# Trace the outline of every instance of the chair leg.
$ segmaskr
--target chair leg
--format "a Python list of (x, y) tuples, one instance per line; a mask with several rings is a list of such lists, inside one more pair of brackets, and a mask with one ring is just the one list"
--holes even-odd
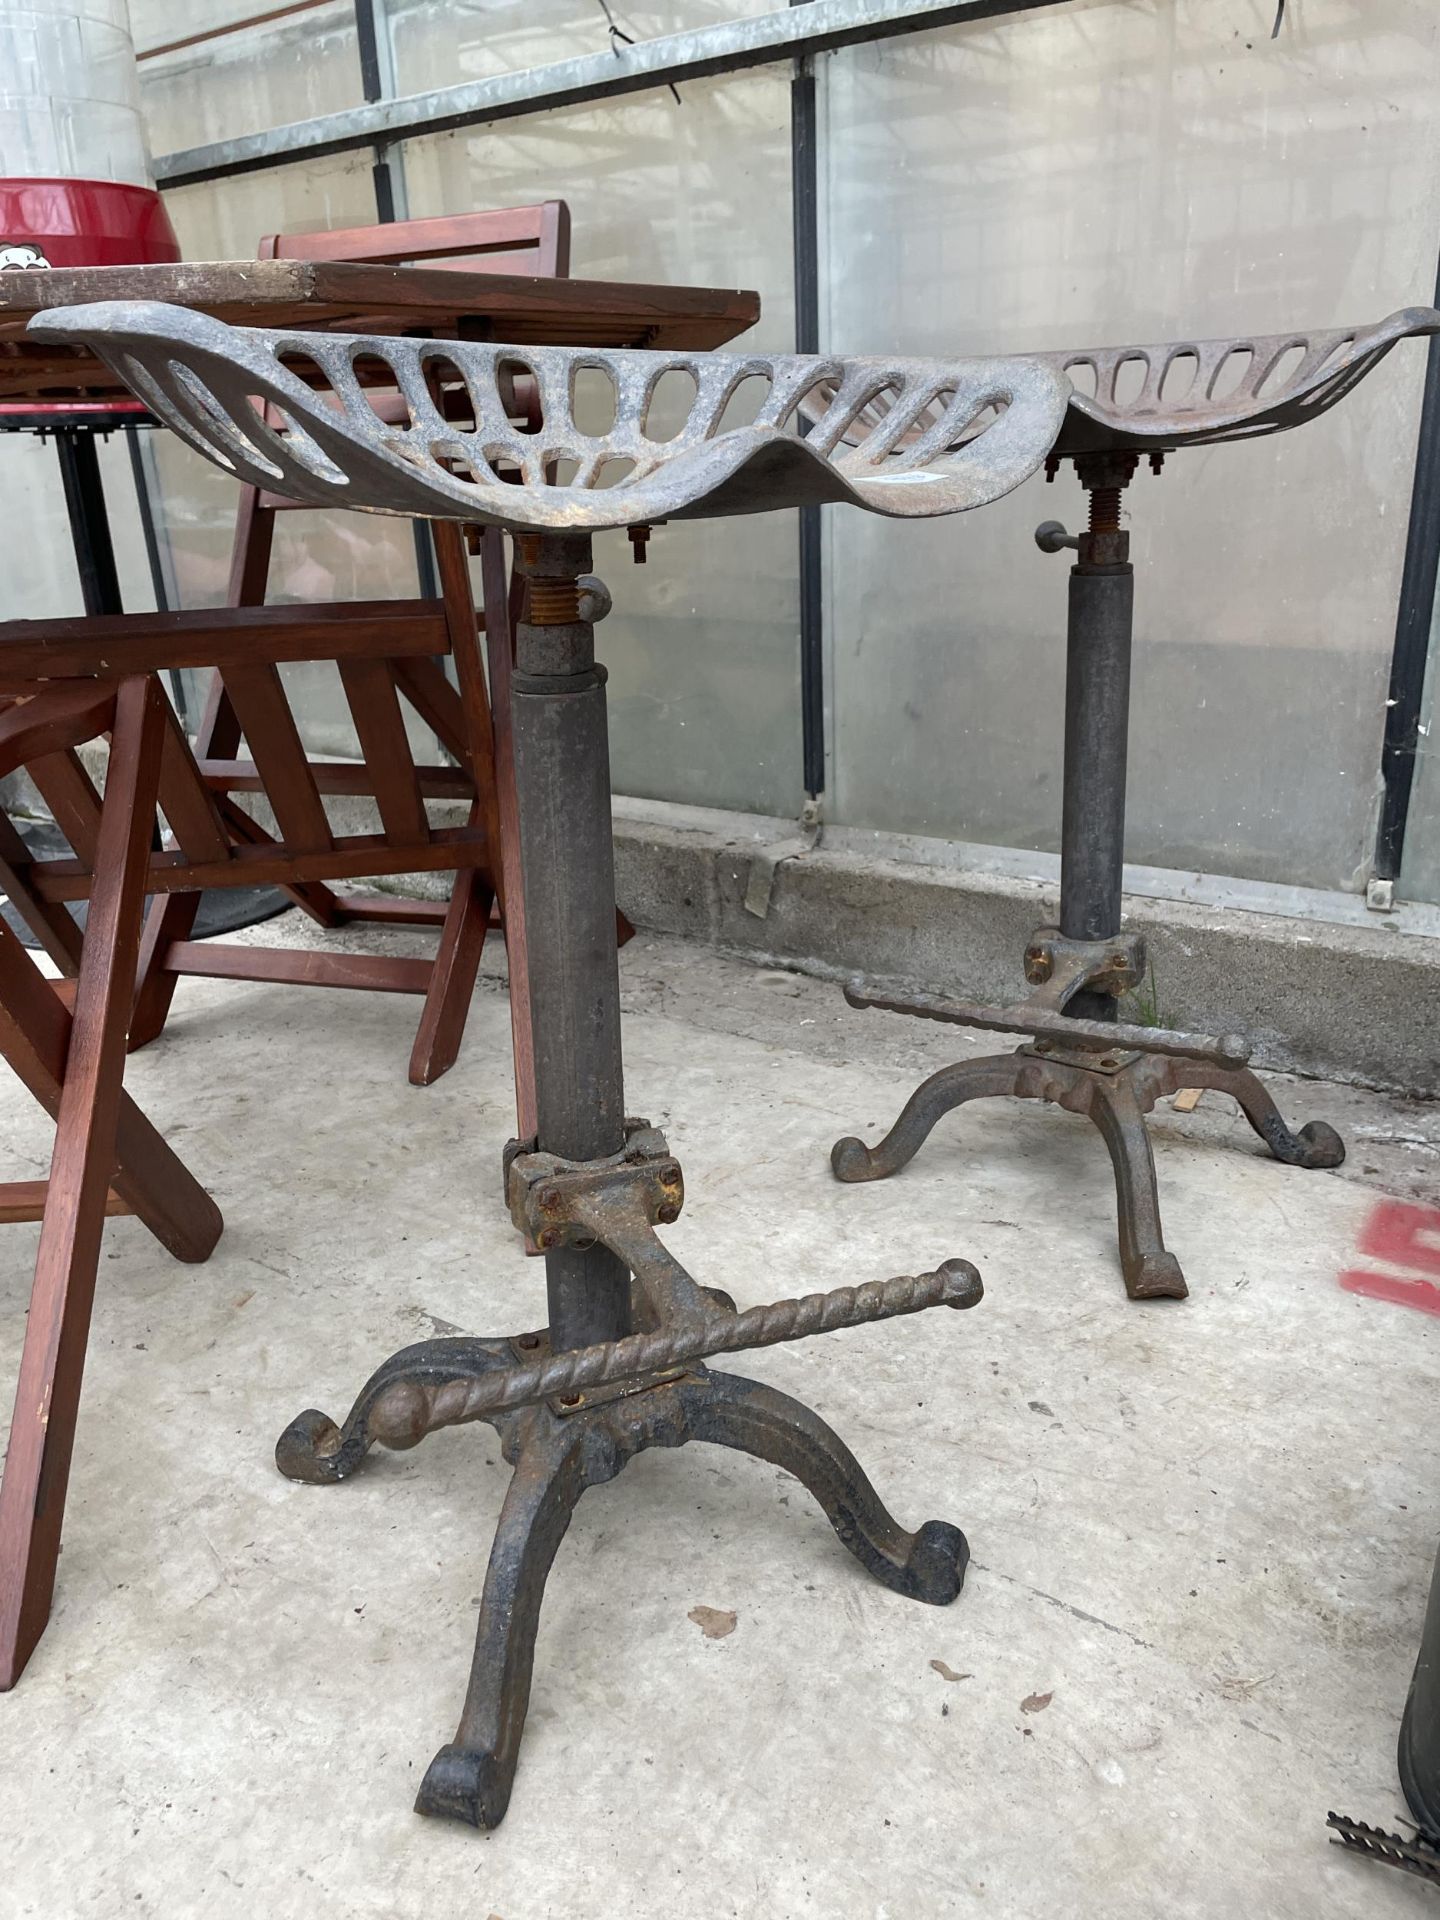
[(0, 1488), (0, 1690), (14, 1686), (43, 1630), (50, 1611), (107, 1195), (115, 1165), (124, 1058), (164, 727), (159, 683), (148, 676), (127, 679), (119, 689), (92, 899), (78, 987), (7, 1460)]
[(139, 949), (136, 986), (128, 1040), (129, 1051), (135, 1052), (157, 1038), (166, 1024), (179, 976), (162, 964), (171, 942), (187, 940), (193, 928), (202, 898), (199, 891), (156, 896), (145, 914)]
[(429, 1085), (450, 1069), (458, 1055), (489, 923), (494, 891), (480, 869), (457, 871), (410, 1061), (409, 1078), (412, 1085)]

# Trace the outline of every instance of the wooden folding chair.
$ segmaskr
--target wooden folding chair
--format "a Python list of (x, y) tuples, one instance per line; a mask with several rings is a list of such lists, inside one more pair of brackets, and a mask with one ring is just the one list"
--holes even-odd
[[(207, 1259), (223, 1226), (214, 1203), (121, 1088), (152, 824), (164, 763), (169, 709), (155, 677), (141, 674), (102, 684), (88, 679), (0, 702), (0, 775), (31, 765), (61, 805), (74, 841), (88, 847), (93, 879), (83, 950), (69, 914), (34, 891), (34, 863), (8, 820), (0, 830), (0, 882), (74, 982), (69, 993), (44, 978), (11, 928), (0, 920), (0, 1053), (57, 1124), (49, 1181), (0, 1184), (0, 1221), (41, 1220), (40, 1238), (0, 1499), (0, 1691), (15, 1684), (47, 1622), (53, 1592), (103, 1224), (106, 1214), (135, 1213), (178, 1259)], [(104, 801), (100, 802), (73, 749), (102, 731), (112, 734)]]
[[(361, 920), (407, 925), (441, 924), (439, 952), (428, 974), (423, 962), (374, 956), (337, 966), (314, 956), (279, 956), (272, 950), (223, 950), (228, 977), (424, 991), (427, 1000), (410, 1061), (410, 1081), (427, 1085), (450, 1067), (456, 1056), (483, 943), (478, 869), (456, 882), (448, 908), (426, 902), (385, 902), (336, 893), (317, 880), (292, 880), (285, 890), (314, 921), (327, 928)], [(563, 201), (321, 233), (267, 236), (258, 256), (392, 264), (415, 263), (464, 271), (561, 276), (569, 270), (569, 213)], [(201, 769), (214, 786), (228, 779), (221, 811), (231, 837), (253, 841), (258, 829), (233, 801), (234, 793), (257, 783), (256, 770), (235, 761), (243, 733), (257, 762), (277, 752), (267, 730), (281, 728), (289, 770), (271, 800), (291, 809), (286, 837), (294, 846), (321, 833), (321, 822), (304, 818), (304, 785), (291, 792), (297, 735), (281, 712), (278, 687), (232, 669), (214, 676), (195, 746)], [(475, 806), (491, 827), (497, 861), (489, 880), (502, 905), (508, 955), (520, 1136), (534, 1133), (529, 1012), (524, 976), (523, 906), (508, 750), (508, 657), (499, 659), (493, 642), (488, 649), (500, 748)], [(152, 908), (141, 956), (141, 979), (131, 1045), (142, 1046), (162, 1029), (180, 973), (215, 973), (214, 951), (190, 941), (199, 894), (176, 894)], [(241, 493), (228, 597), (231, 607), (264, 604), (277, 515), (296, 503), (246, 486)], [(400, 763), (401, 741), (379, 667), (350, 665), (343, 682), (364, 754), (376, 770)], [(433, 530), (443, 603), (452, 635), (475, 627), (462, 529), (438, 523)], [(389, 828), (401, 824), (405, 800), (399, 788), (375, 793)], [(333, 783), (356, 775), (316, 762), (309, 776), (327, 791), (360, 791)], [(414, 670), (404, 692), (427, 720), (437, 694), (432, 681), (417, 689)], [(400, 397), (376, 390), (371, 402), (382, 416)], [(467, 696), (477, 716), (484, 688)], [(503, 592), (503, 564), (494, 579)], [(430, 769), (432, 792), (440, 770)], [(453, 754), (454, 741), (438, 735)]]
[[(109, 679), (116, 673), (208, 666), (239, 721), (250, 758), (197, 761), (169, 703), (163, 703), (159, 806), (177, 845), (150, 855), (144, 889), (157, 897), (145, 919), (135, 1020), (144, 1018), (146, 991), (168, 992), (178, 974), (415, 993), (425, 1000), (411, 1078), (431, 1080), (455, 1059), (493, 903), (501, 886), (494, 736), (463, 547), (458, 540), (439, 543), (447, 599), (239, 609), (0, 624), (0, 689), (21, 679)], [(329, 882), (416, 871), (453, 871), (457, 877), (448, 906), (406, 901), (382, 909), (386, 918), (415, 923), (442, 919), (436, 959), (234, 947), (173, 936), (164, 908), (177, 901), (191, 909), (201, 890), (269, 884), (334, 900), (336, 912), (367, 918), (370, 902), (330, 890)], [(75, 970), (75, 935), (56, 906), (94, 895), (94, 792), (74, 752), (34, 756), (26, 768), (70, 840), (74, 858), (34, 859), (10, 829), (13, 903), (66, 972)], [(304, 751), (279, 668), (294, 661), (334, 661), (354, 716), (362, 752), (358, 760), (311, 763)], [(326, 792), (373, 797), (381, 831), (332, 833), (322, 797)], [(453, 757), (453, 765), (415, 761), (401, 701), (417, 712)], [(503, 593), (494, 629), (496, 681), (508, 692), (510, 625)], [(461, 800), (468, 812), (461, 826), (431, 827), (426, 798)], [(269, 804), (276, 831), (267, 830), (235, 797), (256, 793)], [(528, 1006), (521, 1030), (527, 1048), (516, 1071), (528, 1080)], [(443, 669), (447, 656), (454, 663), (456, 686)]]

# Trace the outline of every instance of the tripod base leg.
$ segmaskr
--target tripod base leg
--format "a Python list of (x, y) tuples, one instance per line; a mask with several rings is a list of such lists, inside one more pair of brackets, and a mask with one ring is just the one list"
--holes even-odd
[(872, 1149), (855, 1136), (838, 1139), (831, 1151), (832, 1172), (844, 1183), (859, 1183), (885, 1178), (901, 1169), (913, 1158), (940, 1120), (963, 1104), (976, 1099), (1021, 1094), (1020, 1082), (1029, 1056), (1018, 1053), (962, 1062), (940, 1070), (916, 1088), (888, 1134)]
[[(513, 1473), (490, 1553), (466, 1698), (455, 1737), (435, 1753), (418, 1791), (416, 1811), (488, 1830), (500, 1825), (509, 1804), (529, 1702), (535, 1642), (547, 1578), (576, 1506), (586, 1488), (610, 1481), (642, 1450), (702, 1441), (754, 1455), (795, 1475), (815, 1497), (841, 1542), (866, 1571), (897, 1594), (937, 1606), (952, 1603), (962, 1588), (970, 1551), (962, 1531), (936, 1519), (909, 1533), (893, 1518), (849, 1449), (828, 1425), (804, 1405), (760, 1383), (696, 1366), (677, 1379), (568, 1413), (548, 1403), (490, 1417)], [(314, 1413), (292, 1424), (279, 1448), (280, 1466), (294, 1478), (334, 1481), (357, 1467), (373, 1437), (368, 1418), (380, 1391), (472, 1377), (503, 1363), (511, 1343), (459, 1340), (422, 1343), (395, 1356), (372, 1377), (343, 1428)]]
[(1338, 1133), (1325, 1121), (1313, 1121), (1292, 1132), (1267, 1089), (1249, 1068), (1227, 1069), (1195, 1061), (1148, 1056), (1136, 1076), (1137, 1089), (1147, 1111), (1157, 1099), (1184, 1088), (1213, 1089), (1234, 1097), (1252, 1128), (1275, 1158), (1288, 1165), (1311, 1170), (1336, 1168), (1345, 1160), (1346, 1148)]
[(1123, 1074), (1108, 1080), (1096, 1075), (1087, 1075), (1097, 1083), (1086, 1109), (1105, 1141), (1113, 1166), (1116, 1186), (1119, 1251), (1127, 1294), (1131, 1299), (1184, 1298), (1189, 1293), (1178, 1259), (1164, 1247), (1153, 1155), (1142, 1109)]

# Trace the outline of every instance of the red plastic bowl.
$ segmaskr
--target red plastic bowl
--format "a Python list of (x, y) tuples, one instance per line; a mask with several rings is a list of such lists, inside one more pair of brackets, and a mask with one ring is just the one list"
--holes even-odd
[(181, 257), (178, 242), (159, 194), (152, 188), (113, 182), (54, 178), (0, 179), (0, 269), (126, 265), (176, 261)]

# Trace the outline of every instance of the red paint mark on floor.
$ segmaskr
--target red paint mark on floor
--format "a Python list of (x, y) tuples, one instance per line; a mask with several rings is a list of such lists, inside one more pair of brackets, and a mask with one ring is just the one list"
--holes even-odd
[(1357, 1269), (1346, 1270), (1338, 1276), (1340, 1287), (1357, 1294), (1440, 1316), (1440, 1209), (1396, 1200), (1379, 1201), (1367, 1218), (1359, 1237), (1359, 1251), (1391, 1266), (1432, 1278), (1417, 1278)]

